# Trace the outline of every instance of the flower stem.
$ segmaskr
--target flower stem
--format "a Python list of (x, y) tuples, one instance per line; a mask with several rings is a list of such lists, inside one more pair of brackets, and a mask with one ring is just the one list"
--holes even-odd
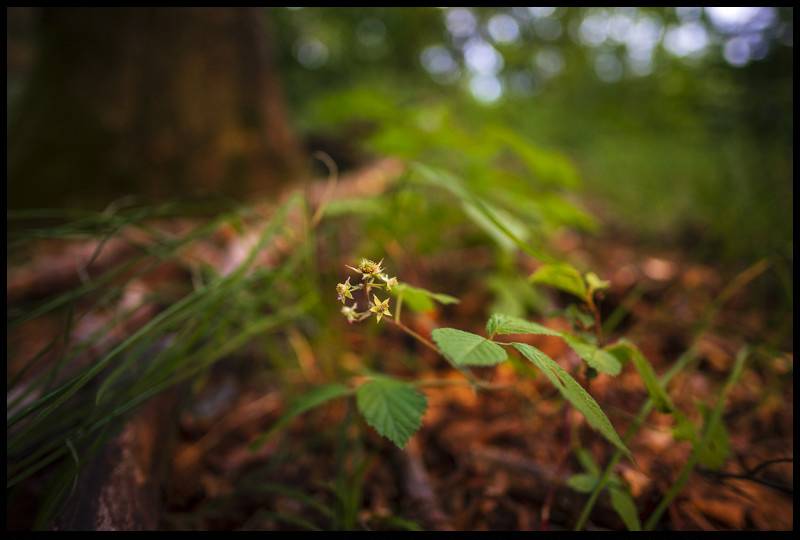
[[(468, 370), (453, 363), (450, 359), (443, 355), (442, 355), (452, 367), (464, 375), (473, 387), (487, 390), (492, 389), (496, 389), (493, 384), (482, 381), (477, 378)], [(434, 343), (409, 328), (396, 317), (392, 319), (388, 319), (402, 330), (436, 353), (441, 355), (441, 353)]]
[(402, 330), (430, 349), (439, 354), (440, 352), (436, 346), (429, 340), (425, 338), (416, 332), (412, 330), (399, 320), (395, 317), (394, 319), (388, 319), (392, 322)]

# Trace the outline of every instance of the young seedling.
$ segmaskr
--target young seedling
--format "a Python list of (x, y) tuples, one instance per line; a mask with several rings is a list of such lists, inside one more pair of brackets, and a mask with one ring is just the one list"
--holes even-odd
[[(469, 371), (469, 367), (482, 367), (498, 365), (508, 359), (507, 348), (515, 350), (539, 369), (567, 400), (581, 412), (593, 428), (597, 430), (615, 446), (630, 455), (611, 423), (595, 400), (571, 375), (539, 349), (528, 344), (496, 341), (497, 335), (524, 334), (544, 334), (560, 337), (596, 371), (617, 375), (621, 366), (614, 356), (577, 336), (550, 329), (537, 323), (502, 314), (493, 314), (487, 322), (486, 328), (489, 338), (454, 328), (437, 328), (433, 332), (430, 341), (412, 330), (399, 320), (404, 297), (418, 304), (437, 302), (448, 303), (458, 300), (451, 297), (434, 293), (399, 282), (396, 277), (389, 277), (383, 266), (383, 260), (377, 263), (369, 259), (362, 259), (356, 267), (346, 266), (361, 276), (361, 283), (353, 285), (349, 278), (336, 286), (337, 299), (344, 304), (342, 313), (350, 323), (363, 321), (374, 315), (378, 324), (384, 317), (424, 345), (440, 354), (456, 369), (461, 372), (476, 389), (493, 389), (493, 385), (478, 379)], [(425, 408), (424, 397), (410, 384), (381, 375), (372, 378), (356, 390), (359, 408), (368, 423), (380, 433), (402, 447), (421, 424)], [(578, 273), (567, 278), (578, 277), (568, 285), (593, 307), (591, 298), (594, 292), (608, 285), (593, 274), (587, 275), (586, 282)], [(397, 304), (393, 315), (389, 297), (381, 300), (375, 291), (396, 292)], [(368, 304), (362, 308), (352, 293), (362, 290)]]

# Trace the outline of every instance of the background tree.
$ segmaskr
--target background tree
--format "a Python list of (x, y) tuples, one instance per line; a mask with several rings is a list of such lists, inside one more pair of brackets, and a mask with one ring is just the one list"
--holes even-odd
[(217, 194), (236, 196), (271, 191), (302, 173), (304, 165), (299, 146), (288, 123), (281, 91), (270, 57), (269, 34), (265, 10), (232, 8), (218, 9), (69, 9), (47, 8), (37, 12), (38, 47), (35, 63), (9, 124), (9, 204), (11, 208), (41, 206), (43, 193), (51, 203), (80, 199), (85, 205), (88, 192), (99, 205), (132, 192), (146, 198)]

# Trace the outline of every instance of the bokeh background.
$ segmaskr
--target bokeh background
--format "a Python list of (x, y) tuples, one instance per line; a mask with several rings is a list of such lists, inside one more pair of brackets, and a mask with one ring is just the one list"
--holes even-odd
[[(287, 121), (310, 149), (327, 149), (345, 170), (357, 150), (420, 156), (413, 140), (403, 141), (403, 129), (442, 134), (454, 116), (474, 133), (493, 123), (506, 126), (540, 145), (563, 152), (577, 165), (586, 192), (607, 218), (658, 240), (678, 237), (710, 257), (791, 256), (792, 170), (793, 9), (776, 7), (608, 8), (517, 7), (513, 8), (275, 8), (256, 13), (253, 42), (266, 41), (274, 64), (270, 78), (283, 88)], [(42, 15), (36, 9), (9, 9), (7, 90), (11, 204), (50, 206), (76, 193), (85, 200), (100, 185), (116, 195), (134, 192), (144, 184), (140, 161), (157, 161), (170, 152), (193, 155), (191, 124), (184, 116), (211, 117), (203, 94), (218, 90), (216, 79), (239, 77), (228, 64), (255, 65), (248, 59), (225, 62), (225, 46), (246, 44), (246, 32), (219, 22), (224, 16), (175, 14), (148, 19), (147, 11), (117, 14), (108, 21), (79, 12), (72, 18)], [(106, 175), (96, 156), (51, 174), (29, 164), (47, 161), (51, 172), (58, 152), (85, 153), (91, 144), (95, 151), (134, 154), (119, 158), (129, 175)], [(52, 33), (73, 30), (99, 33), (92, 25), (123, 36), (114, 52), (90, 48), (70, 54), (50, 49), (70, 40)], [(210, 168), (227, 183), (246, 183), (235, 164), (220, 168), (208, 157), (197, 166), (170, 165), (169, 176), (194, 172), (193, 179), (162, 190), (166, 197), (204, 180)], [(183, 72), (185, 88), (118, 88), (146, 67)], [(75, 108), (92, 108), (87, 102), (101, 103), (115, 119), (105, 131), (128, 130), (128, 137), (110, 144), (108, 133), (96, 132), (86, 123), (94, 114), (76, 115)], [(188, 56), (202, 31), (217, 32), (217, 63), (192, 70)], [(134, 130), (149, 138), (166, 129), (157, 122), (190, 127), (167, 138), (161, 153), (146, 147)], [(72, 104), (69, 89), (48, 99), (49, 114), (31, 94), (40, 86), (60, 89), (69, 82), (84, 102)], [(46, 187), (14, 198), (17, 186), (32, 186), (31, 168)], [(162, 33), (183, 33), (182, 41), (159, 47)], [(470, 149), (453, 147), (452, 160), (469, 160)], [(163, 83), (158, 73), (141, 77), (140, 85)], [(255, 68), (245, 86), (262, 89)], [(52, 137), (29, 133), (38, 128), (41, 121)], [(156, 105), (136, 105), (144, 94)], [(219, 139), (216, 147), (244, 143)], [(171, 108), (171, 99), (185, 104)]]

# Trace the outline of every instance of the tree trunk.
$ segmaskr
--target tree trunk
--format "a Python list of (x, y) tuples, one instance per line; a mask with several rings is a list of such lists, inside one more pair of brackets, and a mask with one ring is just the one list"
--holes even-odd
[(131, 8), (77, 9), (43, 8), (39, 14), (39, 38), (37, 59), (30, 79), (9, 123), (9, 207), (14, 208), (74, 204), (98, 206), (130, 193), (148, 200), (194, 196), (221, 195), (239, 198), (274, 192), (305, 173), (305, 161), (287, 120), (282, 95), (270, 58), (266, 12), (250, 8)]

